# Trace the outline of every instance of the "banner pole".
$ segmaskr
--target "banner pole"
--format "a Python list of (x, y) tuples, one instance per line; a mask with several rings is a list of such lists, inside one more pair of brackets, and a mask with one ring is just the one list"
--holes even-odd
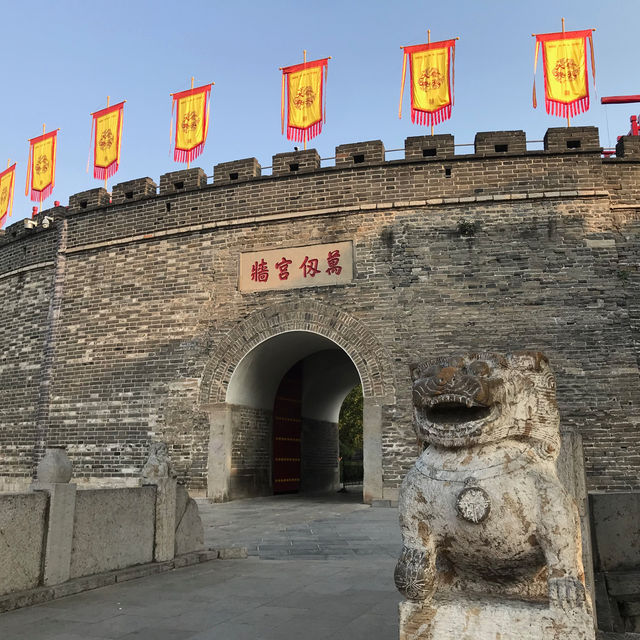
[[(106, 167), (105, 169), (105, 174), (104, 185), (105, 191), (108, 191), (107, 184), (107, 176)], [(110, 97), (108, 94), (107, 99), (107, 109), (110, 105)]]
[[(563, 16), (561, 20), (562, 22), (562, 32), (564, 35), (565, 31), (565, 19)], [(570, 118), (568, 114), (567, 117), (567, 127), (570, 127)], [(586, 60), (585, 63), (586, 65)]]
[[(43, 201), (42, 194), (42, 189), (40, 192), (40, 199), (39, 203), (40, 207), (39, 211), (41, 212), (42, 210), (42, 205)], [(46, 127), (44, 122), (43, 124), (43, 135), (44, 135), (46, 131)]]
[[(190, 169), (190, 152), (187, 152), (187, 169)], [(194, 87), (194, 76), (192, 76), (191, 79), (191, 89), (195, 88)]]
[[(304, 132), (303, 149), (306, 150), (307, 148), (306, 131)], [(306, 64), (307, 60), (307, 51), (303, 49), (303, 63)]]
[[(429, 45), (431, 41), (430, 38), (430, 29), (428, 29), (427, 31), (428, 39), (427, 37), (427, 42)], [(431, 128), (431, 136), (435, 135), (434, 134), (434, 126), (432, 121)]]

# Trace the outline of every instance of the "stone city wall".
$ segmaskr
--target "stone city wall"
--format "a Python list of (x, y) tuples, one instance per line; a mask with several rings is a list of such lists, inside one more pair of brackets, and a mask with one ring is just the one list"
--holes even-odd
[[(277, 154), (270, 175), (263, 175), (255, 158), (216, 165), (212, 185), (199, 168), (162, 175), (159, 192), (148, 177), (114, 186), (111, 205), (102, 188), (71, 196), (69, 205), (44, 212), (55, 220), (48, 229), (25, 230), (13, 224), (0, 239), (0, 284), (10, 305), (1, 309), (0, 343), (5, 351), (0, 368), (0, 475), (7, 484), (29, 479), (43, 445), (66, 444), (79, 481), (137, 478), (150, 440), (168, 441), (177, 471), (193, 491), (205, 492), (210, 423), (201, 399), (203, 377), (225, 341), (241, 324), (255, 336), (278, 328), (263, 325), (263, 311), (277, 323), (276, 312), (334, 318), (344, 313), (378, 342), (350, 345), (364, 363), (381, 362), (387, 378), (366, 383), (387, 390), (377, 398), (382, 422), (382, 482), (391, 497), (419, 451), (412, 425), (408, 364), (433, 355), (478, 349), (497, 351), (531, 348), (546, 352), (557, 377), (562, 426), (582, 434), (589, 488), (603, 491), (640, 489), (638, 341), (638, 199), (640, 163), (636, 140), (622, 137), (616, 159), (603, 159), (596, 128), (549, 129), (543, 151), (527, 151), (523, 131), (478, 133), (474, 154), (454, 155), (453, 136), (407, 138), (404, 159), (386, 161), (381, 141), (338, 146), (334, 166), (322, 167), (316, 150)], [(354, 279), (345, 285), (245, 293), (238, 291), (238, 264), (240, 252), (353, 241)], [(232, 367), (215, 391), (223, 397)]]

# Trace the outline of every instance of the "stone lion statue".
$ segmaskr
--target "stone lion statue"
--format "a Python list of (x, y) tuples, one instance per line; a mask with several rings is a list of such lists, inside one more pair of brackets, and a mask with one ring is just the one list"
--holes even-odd
[(176, 475), (172, 467), (169, 455), (167, 443), (162, 442), (155, 442), (150, 444), (149, 453), (147, 460), (143, 466), (141, 474), (143, 481), (150, 482), (164, 478), (172, 478)]
[(576, 505), (557, 477), (555, 462), (559, 451), (559, 417), (555, 396), (555, 381), (545, 355), (530, 351), (507, 354), (478, 353), (428, 361), (412, 367), (414, 426), (427, 448), (409, 472), (401, 487), (399, 508), (403, 547), (395, 572), (396, 586), (409, 601), (427, 604), (437, 593), (472, 593), (548, 604), (552, 607), (589, 609), (582, 564), (579, 520)]

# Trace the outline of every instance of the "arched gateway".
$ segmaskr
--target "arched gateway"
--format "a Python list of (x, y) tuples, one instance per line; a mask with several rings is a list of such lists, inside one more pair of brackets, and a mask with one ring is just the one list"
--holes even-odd
[[(364, 500), (382, 498), (382, 405), (393, 404), (395, 395), (392, 372), (387, 355), (371, 331), (352, 316), (337, 308), (313, 302), (294, 302), (273, 306), (256, 312), (237, 324), (220, 343), (206, 366), (201, 382), (200, 405), (209, 415), (211, 428), (209, 445), (207, 493), (214, 500), (271, 493), (280, 486), (297, 487), (303, 490), (329, 490), (337, 487), (337, 424), (340, 407), (347, 393), (358, 383), (362, 385), (364, 401), (363, 431), (364, 449)], [(293, 393), (285, 393), (285, 402), (300, 403), (300, 454), (278, 455), (278, 441), (296, 440), (295, 436), (279, 437), (273, 430), (280, 421), (295, 421), (274, 409), (284, 376), (296, 380)], [(277, 461), (295, 460), (299, 456), (299, 475), (285, 470), (278, 478)]]

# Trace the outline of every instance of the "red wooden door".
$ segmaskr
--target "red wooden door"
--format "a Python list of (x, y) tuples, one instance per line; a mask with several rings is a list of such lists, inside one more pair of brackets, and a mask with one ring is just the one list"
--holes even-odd
[(273, 486), (274, 494), (293, 492), (297, 492), (300, 486), (301, 430), (302, 364), (298, 363), (287, 372), (281, 382), (275, 398), (273, 416)]

